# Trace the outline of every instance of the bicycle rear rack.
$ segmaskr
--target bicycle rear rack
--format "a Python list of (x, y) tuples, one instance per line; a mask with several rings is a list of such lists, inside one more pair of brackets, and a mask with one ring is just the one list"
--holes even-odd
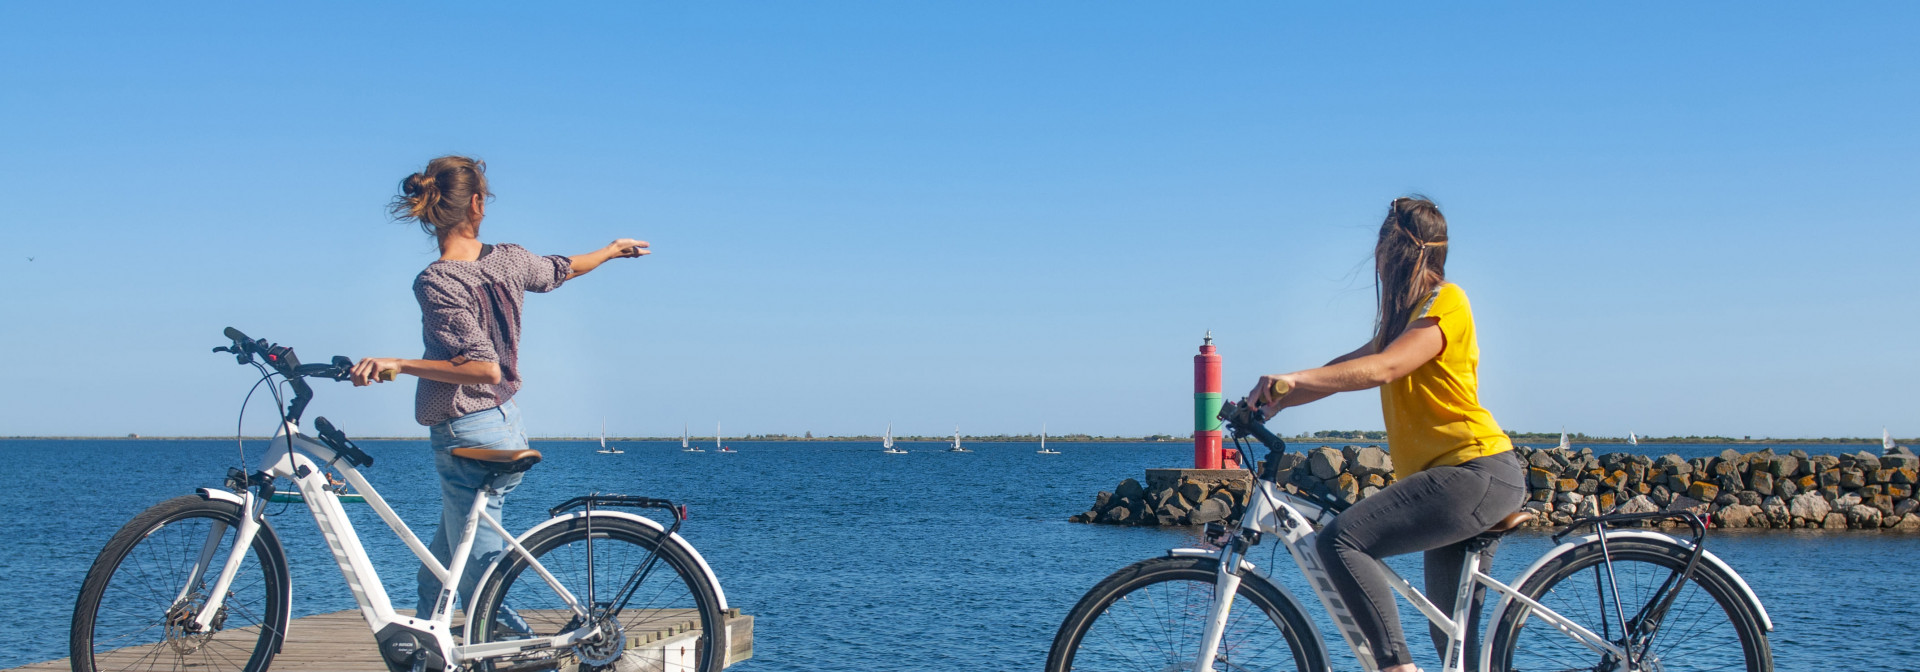
[(667, 530), (669, 534), (676, 533), (687, 516), (684, 505), (677, 505), (670, 500), (630, 495), (611, 495), (595, 493), (567, 500), (549, 509), (549, 517), (556, 517), (570, 510), (581, 508), (590, 511), (605, 507), (638, 508), (662, 509), (670, 512), (674, 519), (672, 526)]

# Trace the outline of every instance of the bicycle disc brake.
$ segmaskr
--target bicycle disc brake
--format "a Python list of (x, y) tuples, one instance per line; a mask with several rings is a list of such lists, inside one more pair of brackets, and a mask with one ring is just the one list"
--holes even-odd
[(583, 663), (596, 668), (610, 665), (619, 659), (624, 652), (625, 642), (624, 628), (614, 618), (607, 616), (596, 616), (591, 623), (599, 629), (599, 635), (581, 642), (574, 647), (576, 654)]

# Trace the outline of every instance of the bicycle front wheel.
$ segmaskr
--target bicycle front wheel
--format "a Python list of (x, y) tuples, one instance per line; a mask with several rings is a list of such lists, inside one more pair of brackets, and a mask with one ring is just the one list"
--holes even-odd
[[(1135, 563), (1106, 578), (1089, 591), (1072, 610), (1056, 635), (1046, 666), (1047, 672), (1083, 672), (1192, 670), (1214, 596), (1218, 561), (1208, 557), (1162, 557)], [(1325, 657), (1321, 642), (1313, 635), (1302, 613), (1270, 582), (1250, 573), (1240, 582), (1212, 670), (1251, 672), (1320, 670)]]
[(238, 504), (190, 495), (165, 501), (136, 516), (114, 535), (91, 566), (75, 606), (70, 634), (71, 666), (76, 672), (162, 670), (265, 671), (280, 645), (288, 613), (289, 583), (284, 553), (272, 528), (263, 522), (208, 629), (202, 629), (193, 620), (207, 601), (224, 563), (232, 553), (242, 513)]
[[(725, 662), (724, 613), (702, 567), (684, 547), (664, 532), (625, 517), (591, 514), (545, 528), (522, 542), (539, 564), (588, 610), (590, 618), (605, 634), (565, 650), (538, 650), (494, 662), (495, 669), (534, 670), (659, 670), (717, 672)], [(485, 615), (468, 628), (473, 643), (549, 637), (583, 627), (584, 622), (523, 556), (510, 554), (479, 589), (468, 616)]]
[[(1645, 538), (1609, 539), (1610, 567), (1597, 541), (1578, 546), (1550, 561), (1517, 589), (1550, 610), (1633, 652), (1638, 659), (1631, 669), (1671, 672), (1723, 670), (1772, 671), (1772, 661), (1763, 626), (1733, 579), (1713, 566), (1701, 562), (1679, 588), (1665, 614), (1656, 614), (1662, 586), (1673, 586), (1692, 551), (1679, 543)], [(1580, 643), (1525, 607), (1515, 603), (1494, 626), (1492, 669), (1499, 671), (1627, 669), (1621, 662)], [(1643, 633), (1651, 625), (1652, 636), (1627, 645), (1621, 622)]]

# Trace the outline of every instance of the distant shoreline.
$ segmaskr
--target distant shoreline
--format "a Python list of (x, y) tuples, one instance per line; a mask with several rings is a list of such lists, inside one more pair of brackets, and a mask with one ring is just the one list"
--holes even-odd
[[(1882, 441), (1877, 437), (1789, 439), (1741, 439), (1690, 436), (1686, 437), (1639, 437), (1639, 443), (1662, 445), (1879, 445)], [(0, 441), (209, 441), (234, 440), (234, 436), (10, 436), (0, 437)], [(1046, 441), (1064, 443), (1188, 443), (1192, 439), (1184, 436), (1112, 437), (1079, 435), (1051, 436)], [(880, 442), (881, 436), (851, 436), (799, 437), (774, 435), (727, 437), (727, 441), (754, 442)], [(1291, 444), (1384, 444), (1386, 440), (1377, 438), (1307, 437), (1283, 437)], [(1039, 435), (963, 436), (963, 443), (1030, 443), (1039, 441)], [(1511, 437), (1515, 443), (1558, 443), (1559, 435), (1522, 434)], [(1602, 445), (1627, 444), (1624, 438), (1593, 437), (1573, 438), (1575, 444)], [(678, 442), (682, 437), (608, 437), (608, 441), (631, 442)], [(599, 436), (535, 436), (531, 441), (569, 441), (598, 442)], [(894, 441), (946, 443), (952, 439), (951, 435), (929, 437), (917, 436), (895, 436)], [(424, 441), (425, 435), (394, 437), (352, 437), (356, 441)], [(1920, 444), (1920, 439), (1896, 439), (1900, 445)], [(712, 442), (713, 437), (688, 437), (694, 443)], [(260, 441), (270, 438), (265, 436), (247, 436), (243, 440)]]

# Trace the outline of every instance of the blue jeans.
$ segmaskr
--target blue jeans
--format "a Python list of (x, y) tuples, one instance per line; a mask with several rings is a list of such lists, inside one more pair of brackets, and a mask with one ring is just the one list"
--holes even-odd
[[(433, 425), (430, 434), (436, 469), (439, 474), (443, 507), (439, 526), (429, 546), (430, 553), (444, 566), (453, 567), (449, 559), (464, 529), (475, 499), (488, 482), (489, 470), (481, 463), (452, 456), (449, 451), (455, 448), (523, 449), (528, 445), (517, 406), (510, 400), (499, 407), (475, 412)], [(506, 547), (505, 540), (490, 526), (482, 522), (478, 526), (457, 591), (461, 607), (467, 609), (480, 576)], [(423, 563), (418, 573), (418, 603), (416, 615), (422, 619), (430, 615), (445, 584)], [(522, 481), (522, 473), (494, 477), (491, 485), (498, 494), (490, 498), (485, 510), (496, 519), (500, 518), (504, 497)]]

